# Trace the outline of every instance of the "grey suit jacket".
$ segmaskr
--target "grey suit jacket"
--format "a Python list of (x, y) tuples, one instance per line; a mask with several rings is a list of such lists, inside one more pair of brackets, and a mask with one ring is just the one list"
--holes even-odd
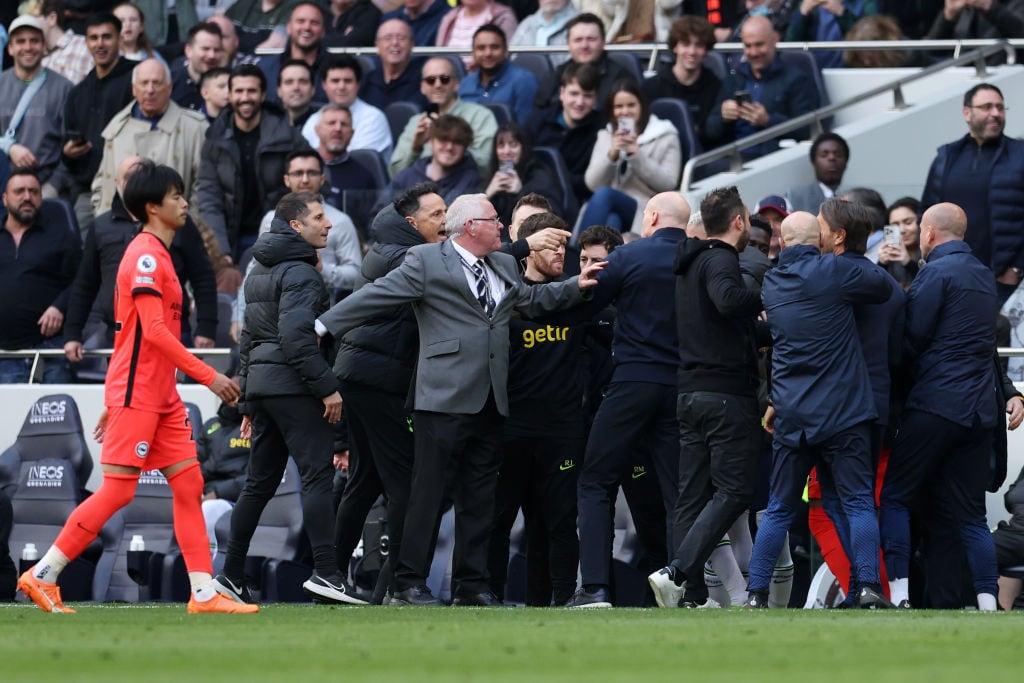
[(821, 203), (825, 201), (825, 196), (818, 182), (816, 182), (794, 188), (791, 188), (787, 196), (791, 211), (806, 211), (814, 214), (818, 213)]
[(507, 380), (509, 353), (509, 321), (514, 309), (530, 317), (580, 304), (585, 299), (575, 279), (542, 285), (528, 286), (521, 281), (514, 258), (496, 251), (485, 258), (486, 264), (505, 282), (506, 290), (491, 320), (487, 317), (468, 283), (457, 252), (449, 242), (414, 246), (409, 249), (402, 265), (339, 302), (318, 319), (336, 339), (366, 320), (403, 303), (412, 303), (419, 327), (420, 340), (414, 406), (418, 410), (448, 413), (473, 414), (481, 411), (491, 390), (499, 413), (508, 416)]

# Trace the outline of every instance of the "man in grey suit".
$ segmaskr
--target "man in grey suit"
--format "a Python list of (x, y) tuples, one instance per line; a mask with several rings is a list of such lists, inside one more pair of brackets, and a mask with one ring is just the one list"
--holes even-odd
[(816, 215), (822, 202), (839, 194), (839, 188), (846, 169), (850, 154), (849, 144), (839, 134), (828, 132), (820, 135), (815, 139), (810, 150), (810, 159), (815, 176), (815, 182), (805, 185), (791, 188), (786, 198), (790, 207), (790, 211), (806, 211)]
[(597, 284), (595, 276), (604, 263), (586, 268), (578, 279), (529, 287), (521, 281), (514, 258), (499, 252), (501, 223), (493, 206), (482, 193), (458, 197), (448, 209), (446, 224), (449, 241), (410, 247), (403, 265), (335, 305), (318, 320), (317, 331), (337, 338), (368, 319), (401, 303), (412, 302), (419, 329), (420, 341), (414, 399), (415, 460), (402, 546), (395, 571), (391, 604), (441, 605), (426, 586), (437, 526), (446, 489), (454, 499), (456, 514), (452, 593), (455, 605), (501, 605), (501, 601), (489, 591), (487, 562), (500, 453), (501, 422), (508, 413), (507, 382), (509, 350), (509, 321), (514, 309), (529, 317), (574, 306), (585, 299), (582, 291)]

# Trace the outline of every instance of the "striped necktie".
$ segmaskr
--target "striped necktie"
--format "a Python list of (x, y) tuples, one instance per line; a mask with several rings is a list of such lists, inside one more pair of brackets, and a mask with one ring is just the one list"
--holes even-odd
[(482, 261), (478, 260), (475, 263), (469, 266), (476, 279), (476, 290), (477, 298), (486, 314), (489, 318), (493, 316), (495, 305), (494, 299), (491, 295), (486, 273)]

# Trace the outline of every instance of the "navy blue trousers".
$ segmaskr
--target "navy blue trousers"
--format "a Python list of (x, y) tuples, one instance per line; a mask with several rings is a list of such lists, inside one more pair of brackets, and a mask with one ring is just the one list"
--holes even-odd
[(989, 479), (989, 461), (993, 436), (991, 427), (965, 427), (935, 415), (919, 411), (908, 411), (904, 415), (888, 466), (881, 494), (881, 524), (886, 567), (890, 579), (909, 577), (910, 521), (909, 506), (922, 491), (927, 491), (936, 515), (947, 517), (959, 532), (966, 554), (976, 593), (997, 594), (997, 568), (995, 548), (986, 520), (985, 492)]
[(810, 470), (816, 466), (823, 496), (836, 495), (846, 518), (852, 553), (851, 562), (856, 568), (856, 578), (861, 585), (879, 583), (879, 530), (876, 518), (873, 492), (874, 474), (871, 444), (870, 422), (864, 422), (843, 430), (816, 444), (808, 444), (804, 438), (798, 447), (786, 446), (777, 437), (773, 443), (773, 460), (768, 507), (758, 531), (749, 568), (748, 590), (767, 592), (775, 564), (789, 529), (798, 511), (805, 507), (802, 496)]

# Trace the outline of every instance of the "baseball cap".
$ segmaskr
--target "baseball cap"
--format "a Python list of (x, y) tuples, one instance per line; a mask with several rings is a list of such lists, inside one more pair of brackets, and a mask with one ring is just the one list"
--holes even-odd
[(13, 20), (8, 29), (8, 34), (13, 35), (18, 29), (28, 27), (36, 30), (45, 35), (44, 25), (42, 19), (36, 15), (28, 14), (22, 14)]
[(776, 195), (769, 195), (760, 200), (756, 207), (755, 213), (759, 213), (765, 209), (772, 209), (780, 213), (783, 217), (787, 217), (789, 214), (787, 202), (783, 197)]

